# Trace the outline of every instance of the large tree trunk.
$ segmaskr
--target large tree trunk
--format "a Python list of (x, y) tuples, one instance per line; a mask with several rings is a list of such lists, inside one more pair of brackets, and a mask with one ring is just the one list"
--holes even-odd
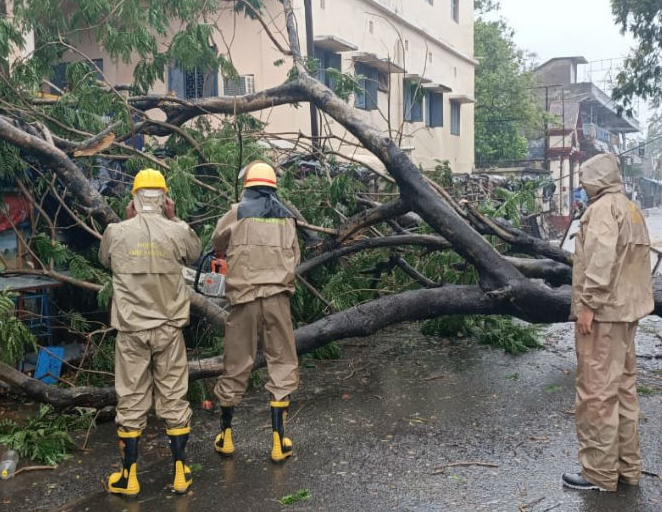
[[(423, 177), (418, 168), (396, 142), (363, 120), (360, 113), (306, 72), (301, 54), (291, 0), (283, 0), (288, 35), (297, 73), (297, 79), (274, 88), (241, 97), (221, 97), (190, 101), (164, 96), (129, 97), (128, 103), (138, 110), (161, 109), (166, 116), (166, 123), (153, 123), (148, 120), (137, 122), (130, 134), (143, 133), (165, 136), (197, 116), (217, 113), (235, 115), (298, 102), (310, 102), (345, 128), (367, 149), (380, 159), (398, 186), (400, 197), (391, 203), (374, 207), (351, 218), (337, 230), (325, 230), (333, 237), (326, 246), (334, 248), (302, 263), (297, 272), (301, 275), (320, 265), (362, 250), (418, 244), (428, 250), (453, 250), (478, 271), (479, 283), (475, 286), (446, 286), (404, 292), (384, 297), (328, 316), (296, 330), (297, 349), (301, 354), (335, 340), (372, 334), (389, 325), (447, 315), (476, 314), (508, 314), (532, 322), (563, 322), (569, 318), (571, 255), (552, 244), (536, 239), (500, 221), (486, 218), (469, 205), (464, 209), (436, 184)], [(77, 202), (103, 226), (119, 220), (104, 198), (92, 186), (69, 155), (49, 141), (40, 138), (22, 119), (0, 116), (0, 137), (54, 172)], [(51, 388), (28, 377), (5, 365), (0, 365), (0, 379), (16, 391), (60, 407), (79, 405), (101, 406), (113, 403), (115, 396), (111, 389), (79, 388)], [(436, 235), (403, 234), (349, 241), (349, 237), (370, 225), (397, 217), (412, 210), (435, 231)], [(201, 296), (193, 294), (191, 301), (193, 311), (218, 327), (223, 327), (225, 312)], [(189, 364), (191, 378), (212, 377), (222, 372), (221, 356)], [(482, 235), (495, 235), (507, 242), (515, 253), (542, 256), (547, 259), (527, 259), (502, 256)], [(58, 145), (68, 151), (86, 149), (105, 139), (109, 129), (82, 142), (58, 140)], [(655, 280), (656, 313), (662, 312), (662, 281)], [(434, 285), (438, 276), (420, 276), (420, 281)], [(115, 140), (124, 140), (129, 134), (119, 134)]]

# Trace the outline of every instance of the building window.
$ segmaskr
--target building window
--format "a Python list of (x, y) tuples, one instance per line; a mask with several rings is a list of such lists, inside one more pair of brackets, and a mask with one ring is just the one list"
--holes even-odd
[(408, 122), (423, 122), (423, 101), (424, 93), (418, 82), (405, 81), (404, 86), (404, 119)]
[(441, 93), (429, 91), (426, 95), (426, 126), (433, 128), (443, 126), (443, 94)]
[[(58, 88), (60, 90), (66, 89), (67, 81), (66, 72), (68, 65), (74, 62), (61, 62), (54, 66), (51, 82), (55, 87), (51, 87), (50, 90), (51, 94), (59, 94)], [(79, 61), (86, 63), (92, 72), (96, 73), (96, 80), (103, 81), (103, 59), (92, 59), (92, 62), (86, 61)]]
[(325, 9), (325, 0), (320, 0), (320, 7), (321, 9)]
[(200, 98), (204, 97), (204, 74), (203, 69), (197, 68), (193, 70), (184, 72), (184, 81), (185, 99), (191, 99)]
[(428, 4), (433, 5), (434, 1), (435, 0), (425, 0)]
[(459, 102), (451, 101), (450, 105), (451, 107), (451, 128), (450, 130), (452, 135), (460, 135), (461, 105)]
[(369, 21), (369, 31), (371, 34), (374, 33), (374, 25), (373, 21)]
[(218, 96), (218, 84), (217, 71), (210, 69), (206, 71), (200, 68), (195, 68), (191, 70), (183, 70), (174, 66), (169, 68), (168, 79), (168, 89), (169, 93), (173, 93), (178, 97), (184, 99), (196, 99), (205, 97)]
[(378, 87), (379, 91), (387, 93), (390, 87), (390, 74), (386, 72), (382, 71), (378, 71), (377, 75)]
[(254, 75), (242, 75), (235, 77), (225, 77), (223, 81), (223, 92), (225, 96), (241, 96), (254, 93)]
[(405, 38), (404, 45), (405, 51), (408, 51), (409, 49), (409, 41), (406, 39)]
[(334, 89), (337, 82), (337, 77), (341, 70), (341, 55), (337, 53), (318, 47), (314, 47), (314, 56), (318, 63), (317, 79), (329, 88)]
[(432, 52), (429, 52), (428, 55), (428, 60), (431, 64), (432, 60)]
[(378, 108), (378, 94), (380, 82), (379, 76), (380, 74), (378, 70), (364, 63), (358, 62), (355, 65), (355, 74), (363, 77), (359, 82), (359, 86), (361, 87), (361, 91), (355, 93), (355, 107), (366, 110), (374, 110)]
[(451, 12), (452, 18), (454, 21), (459, 23), (459, 0), (451, 0)]

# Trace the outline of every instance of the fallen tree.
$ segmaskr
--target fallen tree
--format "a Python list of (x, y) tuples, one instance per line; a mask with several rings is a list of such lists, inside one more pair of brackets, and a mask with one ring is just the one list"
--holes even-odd
[[(491, 218), (471, 205), (457, 201), (436, 183), (425, 177), (392, 137), (365, 122), (345, 100), (311, 75), (301, 53), (291, 1), (282, 1), (293, 67), (290, 80), (279, 87), (239, 97), (221, 97), (187, 101), (172, 97), (140, 94), (124, 98), (114, 88), (85, 83), (86, 91), (111, 97), (114, 108), (123, 109), (123, 118), (109, 126), (99, 123), (95, 132), (86, 130), (53, 117), (53, 109), (69, 109), (68, 100), (39, 100), (27, 94), (0, 111), (0, 137), (5, 151), (31, 171), (14, 173), (29, 190), (31, 202), (41, 207), (40, 220), (53, 228), (48, 244), (30, 249), (38, 269), (8, 269), (6, 273), (41, 273), (72, 286), (103, 294), (110, 278), (97, 265), (56, 241), (54, 227), (65, 221), (98, 235), (108, 223), (117, 222), (127, 195), (125, 178), (116, 180), (125, 186), (112, 196), (104, 196), (92, 184), (94, 176), (81, 168), (97, 149), (101, 158), (160, 166), (166, 171), (181, 215), (193, 224), (214, 221), (224, 210), (217, 203), (237, 196), (237, 172), (253, 155), (245, 127), (256, 122), (242, 115), (289, 103), (309, 103), (348, 130), (358, 144), (379, 158), (397, 186), (398, 198), (379, 204), (372, 202), (337, 204), (307, 198), (303, 193), (288, 198), (298, 211), (306, 201), (317, 201), (316, 208), (327, 212), (318, 226), (296, 211), (302, 227), (326, 235), (320, 254), (310, 250), (297, 271), (314, 291), (315, 280), (331, 281), (333, 277), (316, 275), (334, 265), (346, 265), (351, 256), (383, 251), (422, 250), (424, 255), (451, 254), (458, 258), (452, 265), (470, 268), (475, 284), (449, 284), (438, 286), (442, 279), (411, 265), (418, 253), (391, 253), (406, 275), (416, 281), (385, 295), (326, 315), (315, 314), (313, 320), (295, 330), (298, 353), (309, 352), (332, 341), (372, 334), (389, 325), (450, 315), (510, 315), (535, 323), (566, 322), (570, 307), (569, 287), (571, 256), (552, 244), (532, 237), (501, 220)], [(0, 379), (14, 391), (62, 408), (77, 405), (101, 407), (115, 402), (113, 389), (79, 386), (56, 388), (39, 383), (2, 363)], [(168, 145), (175, 156), (164, 159), (156, 153), (138, 150), (122, 143), (139, 134), (169, 137)], [(211, 325), (222, 328), (225, 312), (202, 296), (191, 293), (193, 311)], [(201, 118), (221, 114), (231, 129), (206, 138), (190, 127)], [(223, 370), (220, 356), (189, 362), (192, 379), (216, 376)], [(397, 219), (413, 211), (434, 234), (405, 232), (397, 223)], [(76, 267), (80, 275), (71, 277), (54, 270), (48, 261), (59, 258)], [(485, 235), (501, 239), (515, 256), (500, 253)], [(655, 280), (656, 313), (662, 311), (662, 282)], [(53, 217), (42, 206), (54, 197), (61, 199)], [(224, 135), (233, 137), (233, 154), (218, 142)], [(325, 166), (324, 154), (312, 143), (308, 146)], [(165, 121), (155, 122), (150, 116), (158, 109)], [(336, 215), (335, 229), (328, 226), (332, 214)], [(315, 290), (316, 296), (328, 304), (322, 294)]]

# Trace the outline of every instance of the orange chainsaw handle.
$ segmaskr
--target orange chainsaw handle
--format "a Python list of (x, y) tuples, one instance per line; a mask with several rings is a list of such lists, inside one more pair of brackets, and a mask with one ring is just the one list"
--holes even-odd
[(214, 273), (219, 273), (222, 275), (227, 275), (227, 263), (225, 259), (221, 258), (216, 258), (211, 261), (211, 271)]

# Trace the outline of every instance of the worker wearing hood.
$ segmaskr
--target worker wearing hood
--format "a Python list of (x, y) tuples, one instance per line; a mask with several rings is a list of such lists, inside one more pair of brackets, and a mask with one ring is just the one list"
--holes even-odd
[(571, 319), (576, 320), (576, 425), (579, 444), (579, 461), (582, 467), (582, 474), (563, 474), (563, 484), (571, 488), (615, 491), (619, 480), (637, 486), (641, 473), (641, 461), (638, 432), (639, 405), (636, 389), (636, 360), (634, 339), (638, 321), (653, 310), (653, 301), (648, 232), (642, 213), (623, 193), (617, 156), (610, 154), (600, 154), (586, 161), (580, 168), (580, 183), (589, 196), (590, 204), (582, 218), (576, 239), (573, 266)]

